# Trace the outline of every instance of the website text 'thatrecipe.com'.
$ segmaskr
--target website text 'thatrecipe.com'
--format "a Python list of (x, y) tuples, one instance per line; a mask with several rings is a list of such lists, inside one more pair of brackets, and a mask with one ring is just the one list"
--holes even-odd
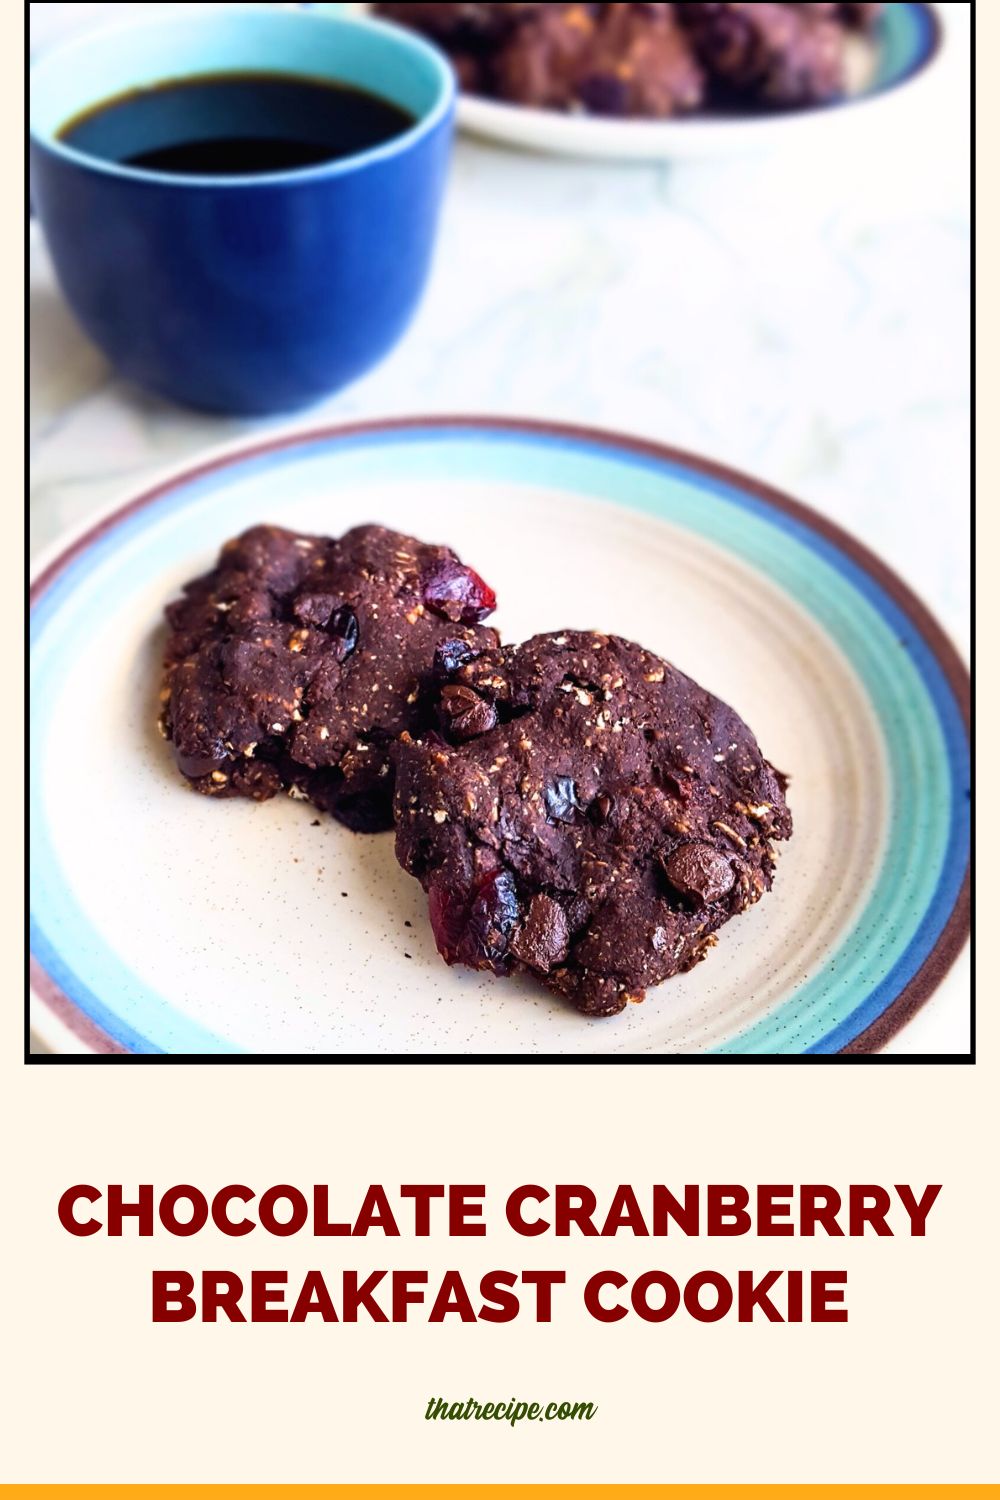
[(468, 1421), (472, 1420), (508, 1422), (512, 1427), (524, 1421), (591, 1421), (599, 1408), (591, 1402), (565, 1402), (532, 1403), (516, 1400), (480, 1403), (471, 1398), (464, 1402), (458, 1401), (450, 1402), (443, 1398), (431, 1397), (426, 1407), (425, 1420)]

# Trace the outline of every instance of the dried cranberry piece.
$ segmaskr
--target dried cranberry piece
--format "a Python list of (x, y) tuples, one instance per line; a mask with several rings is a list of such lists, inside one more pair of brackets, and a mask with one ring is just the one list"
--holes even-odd
[(348, 605), (342, 605), (333, 615), (329, 623), (329, 632), (336, 642), (338, 659), (342, 661), (352, 654), (357, 647), (359, 640), (359, 623), (354, 610)]
[(496, 706), (485, 700), (470, 688), (460, 685), (448, 685), (441, 690), (441, 709), (444, 726), (454, 741), (462, 743), (495, 729), (497, 722)]
[(478, 574), (455, 559), (444, 558), (435, 562), (424, 575), (422, 585), (424, 602), (427, 607), (450, 621), (470, 624), (480, 622), (496, 608), (496, 596)]
[(510, 939), (520, 919), (520, 910), (513, 878), (505, 870), (495, 870), (482, 877), (470, 893), (456, 890), (443, 882), (432, 883), (428, 891), (429, 916), (439, 953), (449, 965), (463, 964), (476, 969), (489, 969), (498, 974), (505, 974), (509, 968)]
[(445, 883), (440, 882), (431, 884), (428, 890), (428, 915), (438, 950), (445, 962), (451, 965), (459, 961), (459, 949), (464, 931), (468, 908), (464, 896)]
[(486, 879), (478, 888), (469, 914), (466, 945), (471, 952), (480, 956), (479, 962), (501, 972), (509, 962), (509, 950), (510, 940), (520, 918), (520, 909), (513, 877), (505, 871), (498, 871)]
[(579, 801), (575, 782), (570, 777), (557, 777), (545, 790), (544, 796), (547, 814), (551, 821), (572, 822), (576, 812), (583, 810)]

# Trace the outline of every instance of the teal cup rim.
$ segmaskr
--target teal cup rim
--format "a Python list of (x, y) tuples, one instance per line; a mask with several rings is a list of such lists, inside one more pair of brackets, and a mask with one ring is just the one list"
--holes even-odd
[[(435, 101), (406, 131), (382, 144), (330, 162), (280, 171), (244, 176), (170, 173), (108, 161), (77, 149), (60, 140), (51, 129), (39, 130), (29, 112), (29, 138), (37, 147), (80, 169), (124, 181), (146, 182), (181, 189), (242, 190), (281, 185), (305, 184), (346, 176), (404, 153), (429, 135), (454, 111), (457, 95), (457, 81), (447, 58), (424, 38), (392, 22), (364, 15), (334, 16), (317, 11), (222, 6), (187, 19), (168, 13), (116, 21), (49, 49), (30, 66), (29, 82), (32, 86), (48, 67), (63, 64), (67, 56), (99, 46), (103, 41), (135, 32), (181, 27), (188, 32), (212, 18), (237, 23), (241, 18), (270, 16), (290, 25), (317, 24), (337, 30), (366, 31), (374, 38), (389, 38), (432, 66), (439, 84)], [(274, 68), (302, 78), (323, 76), (297, 68)], [(197, 69), (183, 69), (177, 73), (165, 72), (165, 78), (197, 76)]]

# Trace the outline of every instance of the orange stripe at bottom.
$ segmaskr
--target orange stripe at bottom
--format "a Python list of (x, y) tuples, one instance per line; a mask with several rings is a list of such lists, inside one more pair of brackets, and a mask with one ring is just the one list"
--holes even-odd
[(1000, 1484), (635, 1484), (244, 1484), (0, 1484), (0, 1494), (32, 1500), (51, 1500), (68, 1495), (108, 1495), (114, 1500), (130, 1500), (131, 1496), (168, 1500), (175, 1495), (187, 1499), (204, 1496), (208, 1500), (265, 1500), (271, 1496), (300, 1496), (305, 1500), (394, 1500), (398, 1497), (415, 1497), (419, 1500), (464, 1500), (465, 1496), (494, 1500), (572, 1500), (572, 1496), (588, 1500), (634, 1495), (640, 1500), (662, 1496), (667, 1500), (727, 1500), (731, 1497), (758, 1500), (773, 1497), (777, 1500), (833, 1500), (870, 1496), (874, 1500), (921, 1500), (941, 1494), (1000, 1495)]

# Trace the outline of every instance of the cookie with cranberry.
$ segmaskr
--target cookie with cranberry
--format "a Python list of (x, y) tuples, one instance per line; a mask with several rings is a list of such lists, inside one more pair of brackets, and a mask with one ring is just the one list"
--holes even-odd
[(224, 545), (214, 570), (190, 583), (166, 612), (170, 629), (165, 662), (162, 725), (180, 769), (196, 790), (212, 796), (265, 800), (283, 790), (309, 799), (355, 829), (373, 831), (390, 827), (396, 741), (403, 732), (420, 732), (422, 698), (438, 651), (445, 655), (494, 646), (497, 632), (478, 623), (496, 606), (493, 591), (447, 547), (431, 546), (380, 526), (361, 526), (337, 540), (260, 525)]
[(400, 746), (396, 794), (397, 858), (424, 886), (437, 945), (446, 962), (502, 973), (529, 971), (588, 1016), (615, 1016), (652, 986), (695, 965), (712, 946), (718, 929), (769, 890), (775, 870), (775, 845), (793, 832), (782, 776), (763, 758), (753, 734), (734, 711), (658, 656), (616, 636), (566, 631), (442, 664), (436, 694), (437, 730)]
[(702, 65), (722, 96), (776, 108), (826, 103), (842, 96), (845, 86), (845, 31), (836, 18), (819, 13), (819, 7), (776, 3), (681, 3), (675, 8), (693, 43)]

